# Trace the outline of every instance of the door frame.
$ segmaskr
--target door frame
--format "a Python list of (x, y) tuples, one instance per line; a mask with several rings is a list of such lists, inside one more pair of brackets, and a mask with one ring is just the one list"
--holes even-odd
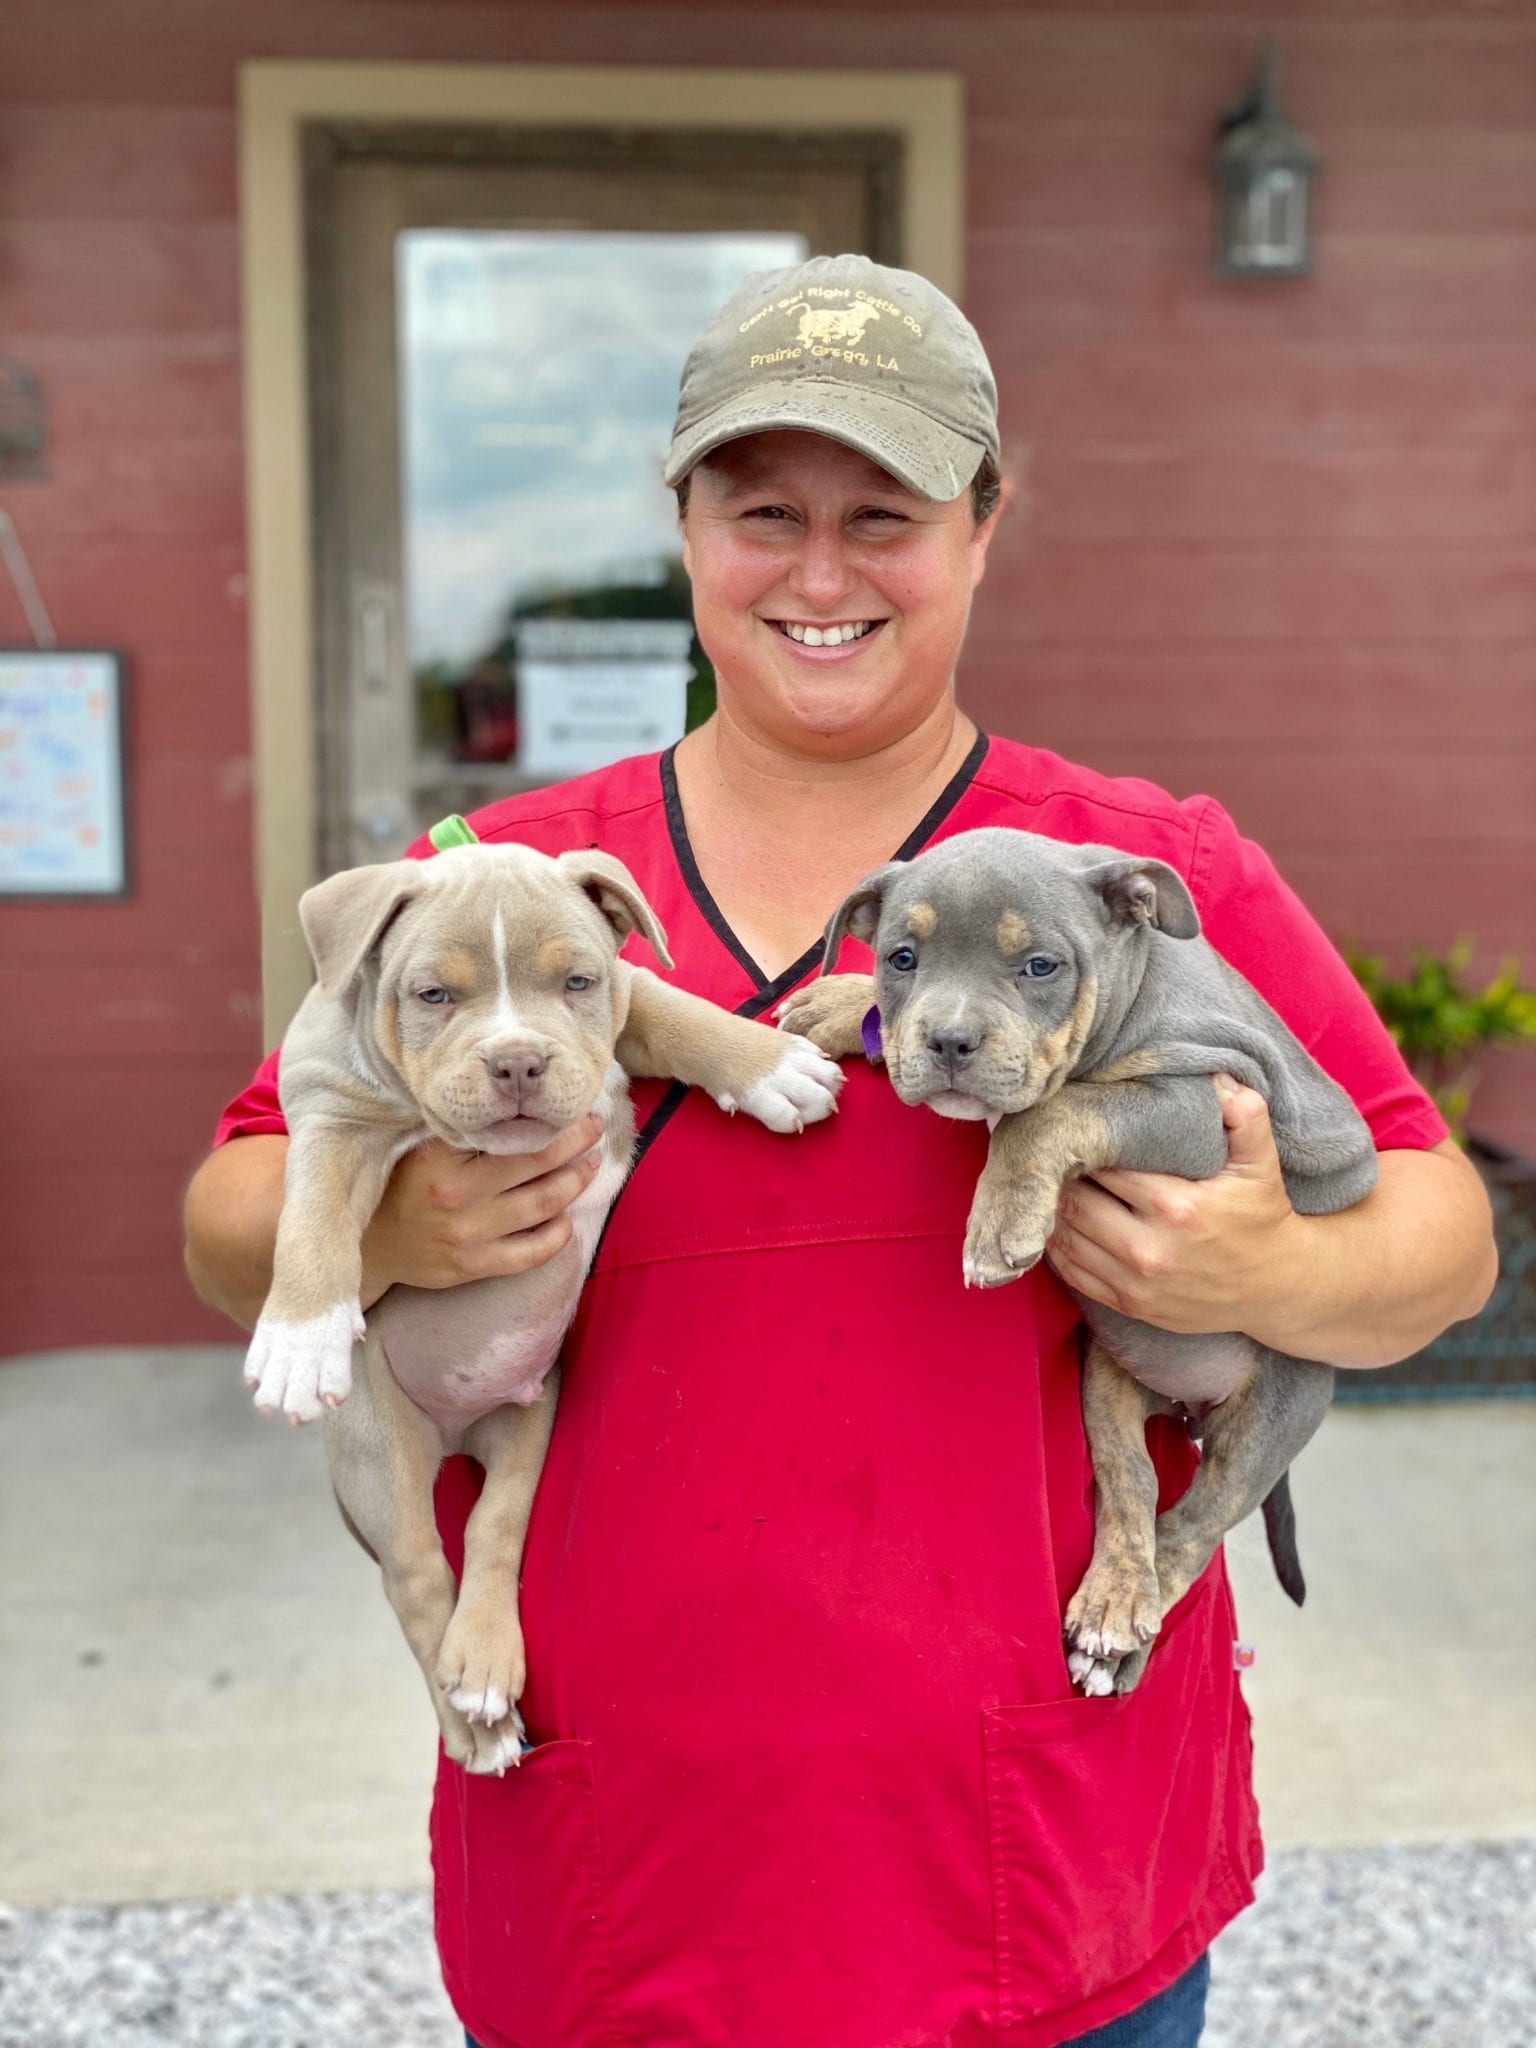
[(240, 208), (251, 699), (256, 799), (256, 874), (261, 910), (264, 1032), (267, 1044), (277, 1042), (312, 978), (296, 911), (299, 895), (315, 878), (317, 633), (306, 266), (305, 129), (312, 123), (359, 121), (724, 130), (781, 130), (789, 107), (799, 130), (878, 131), (901, 137), (905, 164), (900, 235), (904, 263), (959, 300), (962, 289), (965, 172), (963, 80), (944, 72), (252, 61), (240, 66)]

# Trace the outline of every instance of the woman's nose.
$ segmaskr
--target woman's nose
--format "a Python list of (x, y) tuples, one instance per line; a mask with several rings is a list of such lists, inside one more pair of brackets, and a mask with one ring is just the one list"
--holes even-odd
[(855, 580), (845, 538), (838, 528), (819, 530), (813, 527), (806, 533), (797, 552), (789, 583), (808, 607), (827, 617), (850, 591)]

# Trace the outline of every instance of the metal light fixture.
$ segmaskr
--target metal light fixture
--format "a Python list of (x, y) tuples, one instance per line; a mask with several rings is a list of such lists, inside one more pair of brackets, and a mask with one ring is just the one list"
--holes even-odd
[(46, 423), (42, 391), (35, 376), (12, 358), (0, 356), (0, 477), (7, 481), (39, 480), (45, 477)]
[(1219, 276), (1248, 278), (1309, 275), (1313, 267), (1310, 233), (1310, 187), (1321, 164), (1321, 153), (1312, 139), (1288, 120), (1279, 107), (1276, 86), (1277, 63), (1272, 42), (1262, 46), (1256, 83), (1242, 101), (1233, 106), (1222, 121), (1214, 162), (1218, 201), (1214, 267)]

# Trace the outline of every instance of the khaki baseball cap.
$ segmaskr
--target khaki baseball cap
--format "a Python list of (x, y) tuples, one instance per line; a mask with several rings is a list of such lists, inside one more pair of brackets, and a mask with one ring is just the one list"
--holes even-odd
[(967, 490), (985, 454), (999, 459), (996, 383), (975, 329), (943, 293), (917, 274), (882, 266), (859, 254), (815, 258), (795, 268), (750, 275), (694, 346), (684, 369), (676, 425), (665, 468), (665, 482), (673, 486), (710, 452), (729, 441), (762, 431), (800, 429), (825, 435), (864, 453), (922, 498), (948, 501)]

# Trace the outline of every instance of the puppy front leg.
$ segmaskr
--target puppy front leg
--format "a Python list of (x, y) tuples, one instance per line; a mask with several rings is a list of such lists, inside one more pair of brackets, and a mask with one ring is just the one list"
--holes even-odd
[(662, 981), (645, 969), (632, 968), (628, 1016), (615, 1052), (620, 1064), (631, 1076), (670, 1077), (702, 1088), (730, 1114), (742, 1110), (776, 1131), (797, 1131), (832, 1114), (843, 1080), (842, 1071), (806, 1038), (781, 1033), (764, 1024), (735, 1015)]
[(994, 1129), (970, 1215), (964, 1265), (966, 1285), (990, 1287), (1006, 1284), (1037, 1263), (1054, 1226), (1063, 1183), (1108, 1166), (1180, 1171), (1195, 1179), (1217, 1173), (1226, 1158), (1220, 1100), (1210, 1079), (1195, 1076), (1106, 1082), (1070, 1082), (1033, 1108), (1002, 1118)]
[(275, 1247), (273, 1281), (247, 1353), (243, 1377), (262, 1413), (284, 1412), (295, 1423), (312, 1421), (344, 1400), (350, 1390), (352, 1344), (364, 1334), (360, 1307), (361, 1235), (376, 1208), (399, 1149), (398, 1132), (367, 1125), (303, 1125), (294, 1133), (287, 1157), (284, 1198)]
[(837, 973), (816, 978), (793, 992), (773, 1011), (781, 1030), (807, 1038), (830, 1057), (839, 1059), (858, 1055), (865, 1050), (862, 1022), (877, 1000), (874, 976)]

